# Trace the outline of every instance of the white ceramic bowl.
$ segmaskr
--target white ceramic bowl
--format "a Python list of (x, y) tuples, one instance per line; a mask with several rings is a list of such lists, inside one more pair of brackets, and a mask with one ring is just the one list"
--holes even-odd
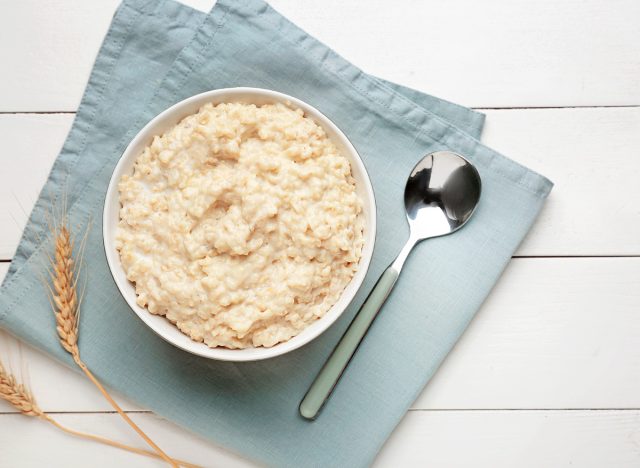
[[(326, 116), (310, 105), (290, 96), (270, 90), (255, 88), (229, 88), (210, 91), (190, 97), (172, 106), (151, 120), (135, 137), (126, 148), (113, 173), (107, 190), (103, 215), (103, 233), (106, 256), (113, 277), (122, 295), (130, 307), (146, 325), (171, 344), (194, 354), (214, 359), (230, 361), (252, 361), (278, 356), (298, 348), (314, 339), (335, 322), (352, 300), (362, 283), (370, 263), (374, 247), (376, 228), (376, 209), (372, 186), (364, 165), (356, 150), (343, 133)], [(278, 102), (288, 102), (300, 108), (317, 123), (322, 126), (337, 147), (350, 162), (358, 193), (363, 201), (364, 231), (364, 246), (358, 270), (334, 306), (321, 318), (309, 326), (296, 336), (287, 341), (268, 348), (263, 347), (234, 350), (223, 348), (211, 348), (203, 343), (194, 341), (163, 317), (152, 314), (137, 304), (134, 285), (127, 280), (114, 241), (119, 218), (120, 203), (117, 185), (122, 175), (131, 173), (135, 159), (150, 142), (154, 136), (164, 133), (185, 117), (198, 111), (201, 106), (210, 102), (215, 104), (225, 102), (241, 102), (259, 105)]]

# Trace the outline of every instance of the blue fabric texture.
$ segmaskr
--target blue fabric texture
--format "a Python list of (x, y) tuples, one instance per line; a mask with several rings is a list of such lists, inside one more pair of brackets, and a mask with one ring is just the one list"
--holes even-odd
[[(85, 362), (107, 385), (153, 411), (244, 456), (271, 466), (367, 466), (466, 328), (536, 218), (552, 186), (547, 179), (482, 145), (478, 140), (485, 116), (463, 107), (369, 76), (293, 25), (260, 0), (220, 0), (208, 15), (171, 1), (126, 0), (118, 9), (98, 56), (71, 131), (35, 207), (0, 292), (0, 326), (72, 367), (72, 362), (57, 342), (53, 317), (37, 273), (51, 244), (46, 241), (46, 211), (66, 193), (71, 226), (82, 227), (92, 222), (85, 255), (88, 281), (80, 326), (80, 347)], [(365, 284), (341, 319), (318, 339), (288, 355), (256, 363), (224, 363), (193, 356), (169, 345), (148, 329), (128, 308), (112, 280), (104, 256), (100, 224), (103, 201), (110, 174), (127, 143), (144, 124), (162, 110), (181, 99), (206, 90), (237, 86), (254, 86), (277, 90), (297, 97), (320, 109), (344, 131), (362, 156), (372, 180), (377, 201), (378, 229), (375, 253)], [(484, 185), (479, 208), (467, 227), (454, 235), (423, 242), (413, 252), (395, 289), (318, 421), (306, 422), (296, 413), (299, 401), (380, 274), (398, 252), (409, 234), (403, 211), (403, 188), (410, 170), (425, 153), (448, 148), (467, 157), (478, 167)]]

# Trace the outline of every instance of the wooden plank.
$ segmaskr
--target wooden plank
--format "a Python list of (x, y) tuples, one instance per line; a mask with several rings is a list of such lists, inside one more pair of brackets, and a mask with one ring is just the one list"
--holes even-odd
[[(98, 2), (88, 2), (81, 0), (58, 0), (43, 2), (36, 0), (22, 0), (18, 2), (5, 0), (1, 2), (0, 28), (5, 38), (11, 38), (12, 46), (0, 47), (0, 62), (5, 70), (0, 76), (0, 112), (25, 111), (43, 112), (74, 111), (78, 106), (96, 56), (120, 0), (102, 0)], [(214, 2), (210, 0), (184, 0), (181, 2), (206, 12)]]
[[(638, 354), (638, 339), (640, 328), (640, 258), (578, 258), (574, 259), (514, 259), (496, 288), (453, 351), (412, 408), (418, 409), (571, 408), (640, 408), (640, 360)], [(109, 411), (109, 407), (83, 378), (27, 346), (22, 345), (22, 362), (27, 366), (32, 388), (43, 408), (49, 411)], [(0, 336), (0, 351), (9, 349), (14, 369), (21, 368), (15, 344)], [(124, 400), (122, 405), (128, 409), (140, 409)], [(65, 385), (51, 385), (64, 380)], [(0, 411), (11, 411), (7, 406)]]
[(605, 109), (546, 109), (536, 110), (488, 111), (483, 142), (500, 152), (546, 175), (556, 184), (536, 224), (516, 255), (640, 255), (640, 185), (637, 180), (640, 170), (640, 108), (610, 108)]
[[(167, 465), (158, 461), (73, 437), (64, 433), (45, 422), (17, 414), (7, 415), (0, 415), (0, 466), (19, 466), (23, 468), (57, 468), (78, 467), (107, 468), (116, 467), (157, 468)], [(152, 414), (131, 414), (130, 417), (165, 451), (170, 455), (206, 467), (248, 468), (257, 466), (226, 450)], [(52, 416), (62, 424), (74, 429), (106, 436), (124, 443), (147, 449), (146, 445), (121, 419), (118, 414), (57, 414)], [(2, 464), (11, 461), (10, 465)]]
[[(640, 16), (640, 3), (634, 0), (603, 2), (596, 0), (538, 0), (490, 1), (456, 0), (448, 2), (425, 2), (406, 0), (402, 6), (383, 0), (369, 1), (365, 9), (359, 2), (297, 0), (272, 0), (273, 6), (302, 27), (369, 72), (470, 106), (481, 107), (576, 106), (640, 104), (640, 30), (637, 20)], [(8, 72), (0, 75), (0, 111), (71, 111), (76, 109), (94, 59), (119, 0), (92, 2), (73, 0), (42, 2), (35, 0), (5, 1), (0, 21), (0, 29), (17, 47), (0, 48), (0, 61)], [(212, 4), (212, 0), (194, 0), (187, 2), (205, 10)]]
[[(485, 142), (518, 161), (549, 176), (556, 184), (539, 220), (517, 254), (530, 256), (563, 255), (640, 255), (640, 209), (635, 202), (640, 199), (640, 185), (636, 180), (640, 167), (640, 158), (632, 157), (640, 152), (640, 108), (599, 108), (595, 109), (561, 109), (488, 111)], [(72, 121), (72, 115), (18, 115), (0, 115), (0, 132), (4, 137), (7, 158), (0, 175), (0, 251), (0, 259), (10, 259), (15, 249), (28, 212), (35, 200)]]
[(640, 410), (628, 411), (536, 411), (410, 412), (392, 435), (378, 457), (375, 467), (459, 467), (526, 468), (575, 466), (583, 468), (622, 467), (640, 466)]
[[(640, 462), (639, 440), (640, 428), (640, 410), (626, 411), (472, 411), (410, 412), (381, 451), (374, 466), (379, 468), (394, 467), (452, 467), (489, 466), (497, 468), (554, 466), (576, 466), (587, 468), (639, 466)], [(0, 448), (4, 460), (12, 460), (24, 468), (82, 466), (89, 465), (96, 468), (118, 466), (157, 467), (160, 463), (71, 437), (42, 422), (20, 415), (0, 415)], [(136, 414), (131, 417), (170, 455), (208, 467), (248, 468), (255, 465), (152, 415)], [(142, 444), (115, 414), (60, 414), (53, 416), (62, 423), (79, 430), (96, 432), (133, 444)]]
[(307, 0), (301, 8), (299, 0), (271, 0), (271, 4), (296, 23), (366, 71), (468, 106), (479, 107), (582, 106), (640, 104), (638, 81), (640, 74), (640, 3), (634, 0), (619, 0), (603, 3), (596, 0), (566, 0), (562, 2), (551, 0), (494, 0), (479, 2), (472, 0), (456, 0), (445, 2), (430, 2), (407, 0), (400, 4), (383, 0), (368, 1), (366, 9), (358, 2)]
[(0, 259), (6, 260), (12, 257), (29, 214), (47, 178), (48, 174), (70, 128), (74, 116), (67, 114), (26, 114), (16, 115), (6, 114), (0, 116), (0, 133), (3, 137), (5, 151), (0, 159), (1, 168), (0, 173), (0, 234)]

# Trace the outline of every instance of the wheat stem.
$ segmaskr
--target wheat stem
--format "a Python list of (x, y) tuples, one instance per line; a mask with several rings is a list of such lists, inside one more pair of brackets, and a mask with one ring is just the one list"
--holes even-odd
[(95, 376), (91, 372), (80, 358), (79, 353), (73, 353), (73, 358), (76, 363), (90, 380), (95, 385), (105, 398), (124, 420), (144, 439), (146, 443), (156, 450), (161, 457), (174, 466), (176, 466), (170, 458), (137, 426), (110, 395)]
[[(64, 426), (46, 414), (40, 417), (50, 423), (59, 429), (67, 433), (75, 436), (107, 445), (134, 453), (157, 459), (163, 459), (156, 452), (129, 446), (107, 438), (74, 430)], [(199, 465), (195, 465), (178, 459), (172, 459), (177, 464), (185, 468), (200, 468)]]

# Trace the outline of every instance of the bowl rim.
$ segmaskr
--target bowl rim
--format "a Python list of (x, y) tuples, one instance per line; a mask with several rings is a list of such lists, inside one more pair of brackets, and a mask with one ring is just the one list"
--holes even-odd
[[(175, 103), (158, 114), (150, 120), (140, 129), (123, 150), (112, 172), (105, 194), (102, 217), (102, 229), (103, 245), (110, 273), (120, 294), (131, 310), (146, 326), (163, 339), (178, 348), (189, 353), (215, 360), (236, 362), (255, 361), (276, 357), (293, 351), (311, 342), (321, 335), (339, 319), (351, 303), (362, 286), (371, 264), (377, 235), (377, 208), (375, 196), (369, 174), (358, 151), (348, 138), (333, 121), (315, 107), (295, 97), (270, 89), (251, 87), (232, 87), (210, 90), (194, 95)], [(206, 104), (207, 100), (224, 102), (224, 95), (252, 94), (300, 108), (320, 125), (339, 137), (342, 145), (351, 155), (350, 164), (356, 164), (363, 175), (363, 190), (370, 204), (370, 215), (364, 227), (368, 230), (370, 248), (367, 256), (362, 256), (357, 270), (333, 306), (313, 324), (318, 324), (313, 333), (296, 340), (302, 333), (271, 347), (257, 347), (238, 349), (232, 349), (220, 347), (212, 348), (202, 342), (195, 341), (181, 331), (164, 316), (155, 315), (135, 302), (135, 288), (133, 297), (122, 289), (126, 286), (130, 287), (134, 284), (128, 281), (109, 231), (114, 231), (111, 216), (113, 201), (119, 204), (119, 197), (114, 197), (120, 177), (116, 177), (127, 163), (134, 157), (133, 150), (141, 141), (152, 137), (150, 130), (163, 120), (170, 119), (182, 109), (202, 100), (199, 106)], [(186, 344), (180, 343), (173, 339), (170, 333), (165, 333), (157, 323), (156, 318), (160, 318), (167, 324), (190, 341)], [(119, 269), (124, 275), (125, 286), (115, 273), (114, 269)], [(330, 314), (334, 308), (342, 302), (339, 312)], [(229, 97), (230, 102), (241, 99), (237, 97)], [(175, 125), (186, 116), (178, 116)]]

